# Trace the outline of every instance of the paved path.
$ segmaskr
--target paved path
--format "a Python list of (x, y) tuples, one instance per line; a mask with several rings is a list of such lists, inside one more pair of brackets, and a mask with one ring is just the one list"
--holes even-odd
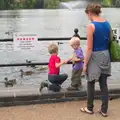
[(95, 114), (93, 115), (88, 115), (80, 112), (80, 107), (82, 107), (86, 105), (85, 103), (86, 103), (85, 101), (75, 102), (70, 102), (62, 103), (52, 104), (36, 105), (24, 106), (10, 107), (4, 108), (0, 108), (0, 120), (120, 120), (120, 104), (120, 99), (116, 99), (118, 100), (114, 100), (110, 101), (109, 106), (109, 113), (108, 111), (109, 116), (108, 118), (104, 118), (97, 113), (97, 109), (100, 107), (100, 101), (95, 101)]

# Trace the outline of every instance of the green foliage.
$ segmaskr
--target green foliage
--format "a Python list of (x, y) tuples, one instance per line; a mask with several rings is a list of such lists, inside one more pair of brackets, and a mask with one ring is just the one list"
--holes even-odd
[(24, 8), (30, 9), (34, 8), (34, 7), (36, 4), (37, 0), (25, 0), (25, 2), (23, 2), (24, 6)]
[(60, 2), (69, 2), (71, 0), (60, 0)]
[(51, 9), (51, 8), (54, 9), (58, 6), (60, 1), (58, 0), (44, 0), (44, 8)]
[[(13, 9), (31, 9), (35, 8), (36, 4), (39, 3), (39, 4), (43, 1), (41, 0), (0, 0), (0, 10), (8, 9), (6, 10)], [(72, 0), (44, 0), (44, 8), (49, 9), (56, 9), (58, 6), (60, 2), (67, 2)], [(110, 6), (111, 6), (112, 2), (117, 0), (93, 0), (96, 1), (100, 1), (103, 5)]]
[(1, 10), (8, 9), (6, 10), (13, 9), (31, 9), (35, 7), (37, 0), (0, 0), (0, 10)]
[(113, 3), (112, 0), (102, 0), (101, 3), (105, 6), (112, 6)]
[(67, 2), (72, 0), (44, 0), (44, 8), (50, 9), (54, 9), (57, 8), (60, 2)]
[(5, 7), (4, 0), (0, 0), (0, 9), (3, 10), (4, 10), (4, 5)]

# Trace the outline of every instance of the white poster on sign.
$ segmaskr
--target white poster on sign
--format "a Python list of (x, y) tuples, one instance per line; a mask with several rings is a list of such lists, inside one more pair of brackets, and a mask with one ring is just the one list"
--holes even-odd
[(119, 28), (113, 28), (112, 31), (113, 29), (113, 33), (116, 38), (116, 40), (120, 40), (120, 32)]
[(38, 49), (38, 38), (36, 34), (26, 33), (15, 33), (13, 34), (14, 44), (14, 50), (17, 51), (34, 51)]

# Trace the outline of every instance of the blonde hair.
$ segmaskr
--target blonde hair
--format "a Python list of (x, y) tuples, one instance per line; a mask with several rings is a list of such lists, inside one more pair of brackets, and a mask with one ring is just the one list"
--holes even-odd
[(58, 51), (58, 46), (54, 44), (50, 44), (48, 47), (48, 52), (51, 54), (59, 52)]
[(72, 37), (70, 41), (69, 40), (70, 45), (80, 45), (80, 39), (77, 37)]

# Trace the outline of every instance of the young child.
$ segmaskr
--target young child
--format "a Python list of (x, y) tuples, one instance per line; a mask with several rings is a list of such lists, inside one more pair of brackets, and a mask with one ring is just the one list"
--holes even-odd
[(48, 89), (53, 91), (55, 92), (60, 91), (62, 83), (68, 78), (68, 75), (66, 74), (59, 74), (60, 72), (60, 66), (61, 66), (66, 63), (68, 62), (64, 60), (61, 61), (59, 57), (58, 56), (58, 46), (54, 44), (51, 44), (48, 48), (48, 50), (51, 55), (50, 57), (48, 66), (49, 70), (48, 75), (48, 79), (51, 84), (48, 84), (48, 82), (42, 82), (40, 88), (40, 93), (41, 91), (44, 87), (48, 87)]
[(73, 63), (72, 73), (71, 80), (71, 86), (70, 86), (66, 89), (71, 90), (80, 90), (78, 89), (82, 87), (81, 78), (81, 76), (83, 68), (83, 61), (84, 59), (83, 52), (80, 46), (80, 38), (78, 37), (72, 37), (72, 39), (70, 41), (70, 46), (74, 49), (74, 53), (72, 58), (68, 59), (71, 60)]

